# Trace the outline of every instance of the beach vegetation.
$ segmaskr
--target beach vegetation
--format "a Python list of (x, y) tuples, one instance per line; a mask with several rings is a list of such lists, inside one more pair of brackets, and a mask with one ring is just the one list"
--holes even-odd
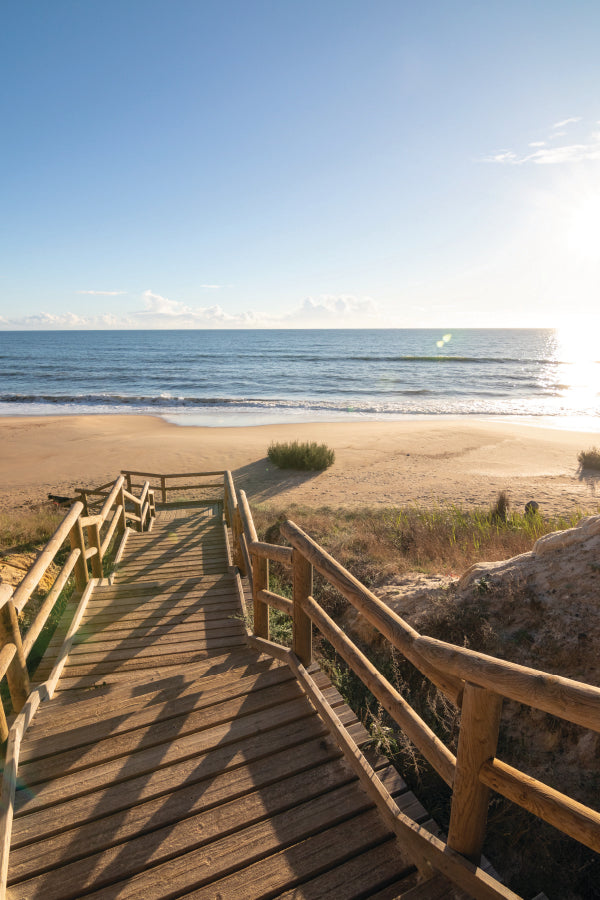
[(25, 507), (21, 509), (0, 512), (0, 552), (5, 552), (9, 550), (23, 552), (28, 551), (46, 543), (58, 527), (64, 517), (65, 513), (53, 505), (45, 505), (38, 507)]
[(315, 442), (301, 442), (297, 441), (273, 443), (268, 447), (268, 459), (279, 468), (312, 471), (324, 470), (334, 464), (335, 458), (335, 451), (323, 443), (319, 444)]
[(581, 451), (578, 455), (578, 461), (581, 469), (588, 469), (600, 471), (600, 449), (596, 447), (593, 447), (587, 450)]
[(494, 518), (488, 509), (468, 509), (455, 505), (388, 507), (344, 509), (318, 508), (290, 505), (285, 511), (264, 506), (253, 507), (254, 520), (258, 531), (271, 543), (284, 543), (279, 527), (287, 517), (292, 519), (365, 584), (372, 587), (410, 571), (440, 574), (460, 574), (473, 563), (505, 559), (530, 550), (534, 542), (545, 533), (574, 527), (583, 514), (577, 513), (566, 516), (531, 516), (515, 511), (508, 512), (505, 519)]

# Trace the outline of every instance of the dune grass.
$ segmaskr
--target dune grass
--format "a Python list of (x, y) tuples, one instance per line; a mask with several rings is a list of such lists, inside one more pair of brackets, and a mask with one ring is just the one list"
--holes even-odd
[(293, 504), (284, 509), (257, 506), (252, 509), (256, 527), (271, 543), (284, 543), (279, 527), (286, 518), (292, 519), (368, 586), (376, 585), (408, 571), (431, 572), (437, 574), (460, 574), (473, 563), (484, 560), (501, 560), (530, 550), (536, 539), (549, 532), (573, 527), (581, 517), (580, 513), (567, 516), (544, 517), (538, 513), (526, 515), (502, 507), (504, 518), (498, 515), (497, 503), (493, 509), (465, 509), (457, 505), (438, 505), (431, 508), (411, 505), (406, 507), (341, 509), (324, 508), (314, 509)]
[(50, 538), (64, 517), (65, 512), (54, 507), (46, 506), (27, 508), (0, 512), (0, 551), (12, 550), (25, 551), (33, 549), (46, 543)]
[(268, 459), (279, 468), (309, 471), (325, 470), (335, 462), (335, 452), (325, 444), (318, 444), (314, 442), (300, 442), (296, 441), (284, 443), (272, 443), (268, 449)]
[(600, 471), (600, 449), (593, 447), (585, 451), (581, 451), (578, 455), (578, 461), (581, 469)]

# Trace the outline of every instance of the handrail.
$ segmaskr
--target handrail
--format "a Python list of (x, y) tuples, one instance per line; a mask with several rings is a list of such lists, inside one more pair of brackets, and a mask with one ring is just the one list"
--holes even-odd
[[(486, 824), (490, 787), (576, 839), (600, 853), (600, 813), (578, 802), (495, 758), (503, 697), (521, 702), (600, 733), (600, 688), (505, 661), (421, 635), (373, 594), (290, 519), (281, 526), (281, 532), (292, 545), (291, 549), (258, 541), (246, 493), (239, 492), (241, 523), (239, 545), (250, 556), (254, 575), (253, 592), (255, 615), (253, 645), (263, 652), (273, 652), (268, 630), (268, 606), (292, 614), (294, 651), (302, 628), (306, 647), (306, 629), (301, 617), (312, 621), (454, 791), (447, 847), (476, 862), (480, 857)], [(319, 572), (418, 669), (463, 710), (456, 758), (315, 600), (309, 587), (311, 566)], [(268, 589), (268, 560), (292, 565), (293, 601), (287, 601)], [(292, 665), (296, 653), (288, 651), (284, 658), (300, 677), (302, 666)], [(312, 661), (309, 652), (299, 662), (305, 666)]]
[(14, 593), (13, 600), (17, 612), (21, 612), (32, 594), (37, 587), (72, 528), (83, 510), (83, 504), (77, 501), (71, 508), (50, 539), (47, 543), (34, 564), (22, 580)]
[(399, 650), (456, 704), (460, 706), (463, 686), (460, 680), (432, 665), (419, 652), (416, 645), (418, 634), (414, 629), (363, 585), (294, 523), (288, 520), (281, 527), (281, 532), (302, 555), (343, 594), (346, 599)]
[(426, 659), (436, 665), (444, 665), (449, 672), (472, 683), (501, 694), (505, 697), (544, 711), (578, 725), (600, 732), (600, 688), (557, 675), (526, 667), (424, 636), (419, 636), (415, 642)]
[(301, 603), (311, 619), (339, 654), (348, 664), (412, 741), (419, 749), (448, 785), (452, 786), (456, 767), (456, 759), (453, 755), (392, 685), (386, 680), (365, 655), (354, 644), (316, 602), (311, 595)]
[[(18, 586), (14, 589), (6, 585), (0, 585), (0, 678), (7, 677), (13, 709), (17, 713), (22, 709), (29, 694), (30, 688), (27, 667), (27, 660), (57, 601), (74, 572), (77, 591), (84, 591), (89, 582), (88, 560), (94, 577), (103, 577), (103, 561), (117, 532), (125, 534), (127, 512), (124, 508), (125, 501), (124, 476), (120, 475), (115, 482), (96, 490), (105, 499), (100, 512), (92, 515), (87, 514), (87, 505), (79, 500), (75, 502)], [(18, 618), (64, 545), (68, 537), (72, 547), (23, 637)], [(141, 498), (130, 495), (131, 500), (140, 508), (140, 529), (144, 528), (147, 518), (155, 515), (153, 493), (146, 482)], [(6, 714), (0, 702), (0, 742), (6, 739)], [(4, 672), (1, 668), (1, 662), (9, 657), (2, 650), (8, 646), (16, 647)], [(82, 489), (78, 493), (85, 499), (90, 492)], [(103, 539), (101, 533), (106, 526), (106, 532)]]
[(202, 472), (168, 473), (155, 473), (127, 470), (122, 470), (121, 473), (124, 476), (130, 475), (131, 476), (149, 478), (159, 478), (172, 479), (186, 477), (202, 477), (223, 476), (226, 474), (225, 470), (210, 471)]

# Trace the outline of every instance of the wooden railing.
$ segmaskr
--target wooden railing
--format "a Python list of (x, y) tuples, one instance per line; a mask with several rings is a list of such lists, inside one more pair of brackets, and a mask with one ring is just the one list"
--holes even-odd
[[(421, 635), (365, 587), (293, 522), (287, 520), (280, 530), (291, 546), (274, 546), (258, 540), (247, 499), (241, 491), (237, 505), (232, 485), (229, 516), (238, 525), (233, 529), (252, 589), (254, 613), (253, 633), (249, 640), (256, 647), (288, 662), (329, 724), (366, 788), (397, 833), (415, 844), (415, 848), (428, 862), (477, 896), (514, 896), (496, 883), (489, 885), (480, 869), (464, 869), (467, 862), (477, 868), (485, 835), (490, 788), (594, 850), (600, 853), (600, 813), (496, 758), (503, 698), (510, 699), (600, 733), (600, 688), (505, 661)], [(316, 626), (453, 791), (447, 844), (441, 845), (429, 836), (419, 842), (373, 771), (366, 771), (364, 761), (357, 762), (359, 752), (306, 670), (312, 660), (311, 629)], [(312, 572), (313, 567), (461, 710), (459, 739), (456, 757), (341, 629), (312, 596)], [(269, 606), (292, 616), (293, 635), (291, 651), (269, 640)], [(293, 600), (269, 591), (269, 559), (291, 567)]]
[[(225, 470), (205, 472), (160, 474), (127, 470), (121, 470), (127, 481), (127, 488), (130, 492), (137, 487), (142, 487), (141, 483), (134, 483), (133, 478), (144, 478), (151, 482), (150, 486), (156, 495), (160, 494), (160, 502), (165, 505), (168, 501), (168, 493), (177, 493), (182, 491), (191, 492), (196, 492), (217, 487), (220, 500), (222, 496)], [(217, 478), (220, 480), (206, 481), (206, 479)], [(185, 479), (183, 484), (179, 483), (182, 479)]]
[[(97, 489), (79, 492), (86, 500), (75, 502), (18, 586), (0, 584), (0, 682), (6, 675), (13, 711), (18, 714), (24, 706), (30, 691), (27, 661), (33, 648), (69, 579), (73, 574), (77, 593), (83, 593), (91, 578), (103, 578), (105, 573), (105, 559), (117, 536), (124, 535), (128, 519), (135, 521), (140, 530), (148, 529), (154, 514), (154, 500), (147, 481), (143, 486), (139, 498), (125, 488), (125, 478), (121, 475), (115, 482)], [(58, 572), (50, 589), (42, 601), (26, 631), (22, 633), (19, 619), (44, 577), (59, 555), (63, 555), (67, 541), (70, 549)], [(4, 704), (0, 701), (0, 742), (6, 741), (9, 731)], [(91, 515), (89, 509), (90, 502), (102, 505), (97, 513)]]

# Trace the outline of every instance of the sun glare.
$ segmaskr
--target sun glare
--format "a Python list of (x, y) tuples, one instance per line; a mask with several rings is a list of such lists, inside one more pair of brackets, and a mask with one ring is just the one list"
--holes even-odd
[(560, 363), (560, 370), (558, 374), (558, 380), (562, 386), (564, 400), (573, 408), (586, 408), (600, 404), (600, 317), (592, 316), (572, 322), (566, 322), (556, 329), (556, 358)]

